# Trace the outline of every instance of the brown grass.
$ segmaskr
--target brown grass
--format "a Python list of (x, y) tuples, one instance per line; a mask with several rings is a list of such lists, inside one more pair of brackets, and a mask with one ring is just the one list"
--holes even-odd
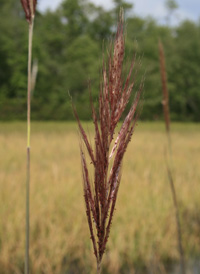
[[(83, 182), (83, 187), (87, 218), (90, 234), (97, 263), (97, 273), (101, 274), (101, 264), (109, 236), (112, 222), (121, 179), (123, 158), (133, 134), (138, 116), (136, 110), (138, 106), (143, 84), (141, 84), (138, 90), (134, 91), (135, 98), (120, 128), (116, 129), (132, 94), (135, 87), (135, 73), (134, 69), (135, 61), (135, 57), (133, 60), (126, 78), (123, 77), (123, 72), (125, 47), (123, 13), (121, 10), (116, 35), (114, 42), (110, 44), (110, 48), (108, 56), (108, 61), (103, 63), (101, 89), (99, 93), (99, 101), (98, 112), (95, 109), (91, 98), (91, 114), (94, 125), (95, 136), (94, 137), (94, 145), (91, 144), (85, 131), (78, 117), (76, 110), (74, 109), (75, 116), (76, 116), (82, 141), (80, 146)], [(87, 152), (90, 164), (88, 164), (83, 146)], [(91, 166), (94, 168), (90, 173)], [(93, 179), (90, 178), (93, 174)]]
[(167, 82), (167, 73), (165, 63), (165, 58), (164, 49), (161, 41), (159, 39), (159, 46), (160, 68), (161, 78), (162, 84), (163, 102), (163, 110), (165, 121), (167, 140), (168, 138), (167, 150), (166, 165), (169, 182), (171, 190), (173, 203), (175, 211), (176, 222), (177, 226), (177, 243), (180, 255), (180, 265), (181, 273), (184, 274), (186, 273), (185, 264), (184, 252), (182, 240), (182, 229), (180, 219), (180, 214), (179, 203), (177, 195), (177, 193), (174, 181), (173, 159), (172, 154), (172, 145), (170, 127), (169, 95), (168, 91)]
[(162, 102), (163, 106), (164, 120), (165, 118), (166, 131), (169, 132), (170, 130), (170, 118), (169, 101), (169, 96), (167, 84), (167, 76), (166, 69), (165, 58), (164, 49), (161, 41), (159, 39), (159, 50), (160, 68), (161, 78), (162, 86), (163, 100)]

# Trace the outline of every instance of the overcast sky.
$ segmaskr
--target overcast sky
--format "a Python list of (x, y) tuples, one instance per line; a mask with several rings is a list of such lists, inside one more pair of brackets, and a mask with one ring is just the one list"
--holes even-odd
[[(134, 11), (133, 9), (134, 14), (141, 16), (149, 16), (149, 15), (160, 21), (160, 22), (164, 22), (164, 18), (166, 17), (165, 0), (127, 0), (127, 2), (135, 4), (134, 5)], [(200, 19), (200, 0), (176, 0), (177, 3), (179, 7), (175, 14), (174, 15), (174, 22), (175, 24), (180, 21), (187, 18), (196, 21)], [(49, 8), (52, 10), (56, 9), (58, 6), (62, 1), (63, 0), (38, 0), (38, 7), (40, 11), (45, 11), (45, 9)], [(109, 10), (112, 6), (112, 0), (90, 0), (90, 2), (92, 2), (97, 5), (101, 5)]]

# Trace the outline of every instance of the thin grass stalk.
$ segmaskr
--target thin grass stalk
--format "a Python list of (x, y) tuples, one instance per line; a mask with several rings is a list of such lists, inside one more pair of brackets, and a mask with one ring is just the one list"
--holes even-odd
[(101, 274), (101, 261), (97, 261), (97, 274)]
[[(138, 114), (136, 110), (138, 106), (143, 87), (143, 81), (139, 86), (127, 115), (122, 124), (121, 128), (116, 136), (117, 125), (127, 105), (134, 87), (136, 71), (134, 70), (135, 58), (133, 58), (127, 77), (123, 79), (123, 68), (125, 47), (123, 12), (121, 10), (116, 36), (114, 41), (109, 48), (107, 62), (103, 57), (102, 81), (99, 96), (99, 109), (95, 110), (90, 92), (92, 121), (93, 119), (95, 133), (94, 146), (92, 146), (82, 126), (75, 108), (74, 113), (78, 123), (80, 135), (82, 140), (80, 147), (81, 151), (81, 158), (83, 181), (83, 187), (86, 210), (87, 219), (97, 265), (97, 274), (101, 274), (101, 269), (102, 259), (105, 252), (106, 246), (109, 236), (113, 218), (117, 196), (121, 179), (121, 174), (123, 158), (131, 138), (138, 118)], [(88, 155), (89, 161), (93, 168), (94, 176), (93, 181), (90, 176), (85, 149)]]
[(176, 226), (177, 232), (177, 237), (178, 247), (180, 258), (180, 265), (181, 273), (184, 274), (186, 273), (185, 267), (185, 263), (184, 252), (182, 242), (182, 232), (180, 218), (180, 213), (176, 192), (176, 190), (173, 177), (173, 167), (172, 146), (171, 142), (170, 125), (170, 117), (169, 102), (169, 98), (167, 84), (167, 76), (165, 62), (165, 56), (163, 46), (161, 41), (159, 39), (159, 46), (158, 44), (159, 50), (160, 66), (160, 70), (162, 86), (163, 100), (162, 102), (163, 106), (163, 110), (165, 122), (167, 138), (168, 143), (167, 148), (169, 157), (168, 161), (166, 157), (166, 163), (168, 178), (169, 180), (172, 197), (174, 207), (175, 211)]
[(30, 147), (31, 125), (31, 102), (32, 80), (32, 45), (33, 35), (34, 19), (37, 0), (21, 0), (21, 3), (25, 13), (26, 19), (27, 20), (29, 24), (28, 39), (28, 72), (27, 79), (28, 77), (27, 92), (27, 152), (26, 179), (26, 224), (25, 231), (26, 229), (25, 250), (25, 274), (29, 274), (29, 253), (30, 231), (30, 165), (31, 167), (30, 158)]
[(31, 73), (32, 55), (32, 46), (33, 32), (34, 20), (32, 20), (29, 24), (29, 31), (28, 52), (28, 78), (27, 99), (27, 170), (26, 191), (26, 241), (25, 262), (25, 274), (29, 274), (29, 251), (30, 231), (30, 146), (31, 126), (31, 80), (32, 71)]
[(172, 173), (171, 169), (168, 164), (167, 168), (168, 176), (170, 184), (172, 195), (175, 210), (175, 214), (177, 226), (177, 231), (178, 243), (178, 247), (180, 255), (180, 264), (181, 272), (182, 274), (186, 274), (185, 263), (184, 252), (182, 244), (182, 232), (180, 218), (179, 207), (178, 203), (177, 198), (175, 187)]

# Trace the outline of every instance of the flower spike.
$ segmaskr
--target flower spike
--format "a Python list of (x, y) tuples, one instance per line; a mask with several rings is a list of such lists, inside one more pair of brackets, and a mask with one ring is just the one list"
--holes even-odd
[(33, 18), (34, 18), (36, 8), (37, 0), (21, 0), (21, 3), (23, 7), (26, 17), (26, 20), (29, 22), (27, 23), (31, 23)]

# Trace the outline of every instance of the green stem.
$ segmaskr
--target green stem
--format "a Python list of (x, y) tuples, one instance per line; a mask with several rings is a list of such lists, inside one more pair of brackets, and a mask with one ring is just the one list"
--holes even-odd
[(29, 31), (28, 52), (28, 76), (27, 97), (27, 169), (26, 174), (27, 172), (26, 185), (26, 234), (25, 255), (25, 274), (29, 274), (29, 243), (30, 217), (30, 212), (29, 208), (30, 202), (29, 195), (30, 197), (30, 144), (31, 124), (31, 73), (32, 53), (32, 48), (33, 30), (34, 20), (32, 20), (29, 25)]

